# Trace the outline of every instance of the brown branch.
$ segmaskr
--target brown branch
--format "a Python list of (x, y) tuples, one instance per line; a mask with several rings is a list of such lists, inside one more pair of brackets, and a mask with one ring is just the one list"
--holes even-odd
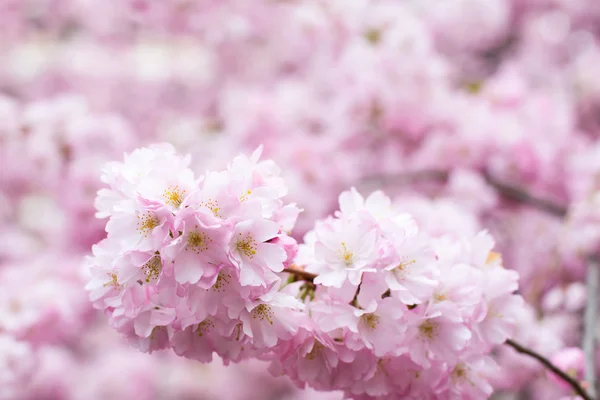
[(521, 188), (507, 184), (493, 177), (489, 173), (485, 172), (483, 175), (487, 183), (498, 191), (504, 197), (521, 203), (530, 205), (538, 209), (546, 212), (552, 215), (562, 218), (567, 214), (567, 207), (556, 203), (550, 200), (537, 197), (532, 195), (525, 190)]
[(282, 272), (289, 273), (295, 276), (297, 279), (307, 281), (313, 283), (314, 280), (317, 276), (318, 275), (307, 272), (301, 267), (295, 265), (291, 265), (290, 267), (284, 269)]
[(576, 393), (585, 400), (595, 400), (586, 391), (582, 386), (580, 382), (557, 367), (548, 359), (532, 350), (523, 346), (511, 339), (509, 339), (504, 343), (513, 348), (518, 352), (534, 358), (537, 360), (556, 375), (569, 384)]
[[(494, 177), (487, 172), (483, 172), (482, 175), (488, 185), (494, 188), (503, 197), (520, 203), (527, 204), (535, 208), (561, 218), (565, 216), (567, 212), (567, 207), (551, 200), (538, 197), (531, 194), (519, 187), (508, 184)], [(449, 175), (448, 171), (431, 169), (432, 170), (422, 170), (390, 175), (372, 176), (366, 178), (364, 182), (378, 182), (382, 184), (397, 183), (406, 184), (422, 182), (434, 182), (443, 183), (447, 182)]]

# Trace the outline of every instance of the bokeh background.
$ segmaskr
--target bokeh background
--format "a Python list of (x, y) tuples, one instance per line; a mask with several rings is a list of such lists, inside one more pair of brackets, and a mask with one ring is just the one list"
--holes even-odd
[[(192, 155), (195, 170), (222, 169), (231, 157), (264, 144), (264, 156), (277, 161), (290, 189), (289, 199), (305, 209), (293, 234), (299, 239), (320, 218), (335, 210), (338, 193), (354, 185), (365, 194), (381, 187), (428, 227), (471, 234), (485, 228), (494, 234), (506, 266), (521, 273), (521, 294), (527, 299), (516, 338), (549, 357), (581, 343), (586, 260), (600, 249), (600, 2), (593, 0), (0, 0), (0, 400), (183, 399), (341, 399), (340, 394), (298, 390), (284, 378), (272, 378), (260, 361), (225, 367), (218, 360), (206, 366), (165, 353), (147, 355), (136, 351), (107, 326), (104, 316), (93, 310), (84, 291), (86, 276), (83, 259), (104, 235), (104, 221), (95, 219), (94, 200), (102, 165), (140, 146), (165, 141)], [(535, 363), (505, 348), (494, 354), (503, 371), (493, 378), (497, 399), (559, 399), (569, 393)], [(564, 217), (507, 199), (490, 184), (491, 178), (523, 189), (567, 211)]]

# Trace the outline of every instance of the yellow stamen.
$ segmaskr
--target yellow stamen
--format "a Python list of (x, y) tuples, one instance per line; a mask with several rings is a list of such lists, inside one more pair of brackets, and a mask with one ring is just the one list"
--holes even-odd
[(185, 190), (181, 190), (177, 185), (173, 185), (163, 192), (163, 196), (166, 200), (166, 203), (171, 205), (175, 207), (179, 207), (182, 203), (186, 192)]
[(252, 193), (252, 191), (251, 190), (247, 190), (246, 192), (239, 197), (240, 202), (243, 202), (247, 200)]
[(210, 317), (209, 317), (205, 319), (200, 323), (199, 323), (197, 328), (198, 336), (202, 337), (204, 334), (210, 332), (211, 328), (215, 328), (215, 324), (212, 318)]
[(446, 294), (442, 293), (436, 293), (433, 297), (435, 302), (441, 302), (447, 300), (448, 300), (448, 298)]
[[(196, 252), (198, 254), (208, 249), (210, 244), (212, 240), (206, 233), (197, 231), (193, 231), (188, 234), (188, 239), (186, 249), (186, 251), (189, 250)], [(199, 228), (196, 225), (195, 228)]]
[(256, 253), (257, 249), (257, 243), (249, 232), (246, 236), (242, 236), (242, 233), (239, 233), (238, 239), (236, 243), (236, 249), (241, 253), (252, 259)]
[(150, 234), (153, 229), (160, 225), (160, 221), (149, 212), (136, 216), (138, 217), (137, 231), (146, 238)]
[(141, 267), (143, 271), (146, 276), (145, 282), (148, 283), (158, 280), (159, 277), (162, 270), (162, 263), (160, 257), (156, 256), (153, 257)]
[(315, 341), (311, 350), (305, 357), (306, 358), (310, 360), (314, 360), (318, 355), (320, 355), (324, 348), (324, 345), (320, 342), (316, 340)]
[(493, 252), (493, 251), (489, 253), (487, 258), (486, 260), (486, 264), (492, 264), (498, 261), (499, 262), (501, 262), (502, 258), (501, 254), (497, 252)]
[(212, 290), (220, 293), (224, 291), (226, 286), (230, 283), (230, 279), (232, 278), (230, 274), (226, 274), (222, 272), (220, 272), (215, 283), (212, 288)]
[(417, 261), (413, 259), (414, 260), (403, 260), (398, 264), (394, 270), (395, 271), (397, 276), (401, 279), (405, 279), (406, 275), (408, 271), (408, 267), (413, 264)]
[(430, 320), (428, 320), (424, 322), (419, 326), (419, 331), (421, 335), (429, 339), (432, 339), (437, 336), (438, 330), (438, 324)]
[(267, 320), (272, 326), (273, 324), (273, 319), (274, 313), (269, 305), (264, 304), (260, 304), (252, 310), (252, 315), (253, 319), (257, 319), (261, 321)]
[(118, 283), (117, 276), (115, 273), (108, 273), (108, 275), (111, 279), (111, 280), (103, 285), (104, 287), (108, 286), (112, 286), (117, 290), (121, 288), (121, 285)]
[(347, 267), (349, 267), (353, 264), (354, 256), (352, 252), (348, 250), (347, 246), (345, 242), (341, 242), (341, 248), (342, 246), (341, 252), (339, 249), (338, 252), (340, 258)]
[(370, 28), (372, 29), (367, 30), (364, 35), (365, 39), (374, 45), (380, 42), (382, 35), (382, 34), (381, 30), (374, 28)]
[(221, 214), (220, 213), (220, 209), (218, 201), (215, 201), (211, 199), (209, 199), (205, 202), (201, 202), (200, 206), (205, 207), (211, 210), (213, 213), (215, 217), (222, 218)]
[(363, 314), (361, 317), (362, 322), (368, 327), (371, 329), (375, 329), (377, 326), (379, 322), (380, 317), (372, 313), (366, 313), (368, 314)]

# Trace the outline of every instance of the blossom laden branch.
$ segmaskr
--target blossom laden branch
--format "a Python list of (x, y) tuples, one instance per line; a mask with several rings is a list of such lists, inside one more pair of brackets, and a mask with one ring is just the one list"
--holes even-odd
[(586, 391), (578, 380), (569, 375), (553, 364), (550, 360), (534, 351), (518, 343), (511, 339), (508, 339), (505, 343), (520, 353), (530, 356), (537, 360), (548, 369), (569, 384), (576, 393), (585, 400), (594, 400), (594, 398)]
[[(511, 339), (507, 339), (505, 344), (513, 348), (518, 352), (531, 357), (537, 360), (545, 367), (569, 384), (577, 394), (585, 400), (594, 400), (594, 397), (588, 393), (578, 381), (556, 366), (548, 359), (533, 350), (522, 345)], [(294, 275), (297, 280), (304, 280), (312, 283), (318, 275), (307, 272), (300, 266), (293, 265), (291, 267), (284, 269), (284, 272)], [(593, 394), (592, 383), (594, 381), (594, 377), (586, 376), (586, 379), (590, 386), (590, 390)], [(355, 305), (360, 286), (359, 287), (353, 300), (350, 304)], [(592, 264), (593, 269), (598, 271), (598, 264)], [(586, 322), (586, 326), (594, 326), (596, 325), (587, 324)], [(587, 335), (593, 339), (594, 335)], [(593, 314), (595, 321), (595, 310)], [(586, 360), (586, 367), (588, 365)], [(588, 353), (586, 350), (586, 356)]]

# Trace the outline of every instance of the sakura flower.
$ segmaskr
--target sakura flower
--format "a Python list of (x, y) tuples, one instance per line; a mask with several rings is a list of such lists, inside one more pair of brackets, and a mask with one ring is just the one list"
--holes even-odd
[(368, 217), (362, 214), (357, 214), (350, 216), (345, 216), (341, 219), (331, 219), (320, 223), (315, 230), (317, 242), (315, 244), (315, 257), (318, 265), (307, 266), (307, 271), (319, 273), (315, 283), (327, 286), (341, 287), (346, 279), (354, 285), (358, 285), (363, 272), (374, 271), (374, 263), (377, 258), (377, 233)]
[(291, 338), (293, 334), (297, 331), (302, 321), (300, 314), (293, 311), (302, 309), (302, 305), (297, 300), (290, 296), (276, 292), (272, 292), (264, 295), (256, 301), (249, 303), (241, 313), (239, 317), (243, 324), (243, 330), (245, 334), (251, 337), (258, 348), (275, 346), (280, 339), (285, 340)]
[(242, 221), (235, 225), (229, 246), (229, 256), (232, 262), (236, 264), (240, 271), (240, 281), (243, 286), (252, 285), (258, 285), (265, 286), (276, 279), (274, 272), (281, 272), (283, 269), (283, 262), (288, 258), (285, 252), (279, 245), (268, 242), (278, 235), (279, 226), (275, 222), (264, 219), (252, 220)]
[(186, 208), (178, 215), (173, 227), (178, 233), (178, 237), (164, 249), (164, 256), (172, 263), (173, 273), (177, 282), (195, 284), (202, 280), (202, 284), (206, 287), (212, 286), (221, 266), (227, 263), (227, 245), (231, 236), (231, 229), (227, 226), (223, 226), (221, 222), (213, 216), (198, 212), (191, 208)]
[[(173, 215), (169, 209), (160, 203), (153, 202), (140, 197), (137, 200), (138, 206), (135, 205), (136, 201), (132, 200), (129, 204), (123, 203), (121, 208), (112, 217), (107, 223), (106, 230), (109, 236), (114, 240), (121, 241), (123, 249), (132, 250), (147, 251), (160, 249), (168, 239), (170, 233), (173, 229)], [(125, 205), (130, 205), (129, 210)]]
[[(358, 329), (358, 333), (355, 339), (367, 348), (372, 350), (375, 356), (380, 357), (390, 354), (394, 354), (400, 347), (403, 342), (403, 334), (406, 327), (402, 321), (403, 313), (403, 305), (397, 300), (389, 297), (381, 300), (376, 306), (369, 309), (355, 311), (355, 315), (359, 316)], [(347, 346), (353, 346), (347, 341)]]
[(414, 362), (427, 369), (431, 364), (431, 358), (445, 360), (451, 363), (456, 362), (459, 354), (467, 345), (472, 335), (470, 331), (460, 317), (452, 316), (447, 316), (436, 310), (428, 310), (422, 306), (418, 306), (415, 310), (405, 314), (408, 324), (406, 332), (406, 350)]
[(489, 397), (492, 393), (493, 389), (486, 378), (486, 373), (490, 373), (492, 368), (497, 366), (491, 358), (478, 356), (471, 356), (456, 364), (450, 372), (449, 387), (442, 393), (450, 399), (479, 399)]
[(418, 237), (408, 240), (396, 248), (398, 254), (393, 262), (385, 268), (385, 279), (391, 291), (392, 295), (407, 305), (419, 304), (429, 298), (437, 284), (436, 278), (437, 268), (437, 263), (435, 255), (432, 248), (428, 246), (424, 239)]

